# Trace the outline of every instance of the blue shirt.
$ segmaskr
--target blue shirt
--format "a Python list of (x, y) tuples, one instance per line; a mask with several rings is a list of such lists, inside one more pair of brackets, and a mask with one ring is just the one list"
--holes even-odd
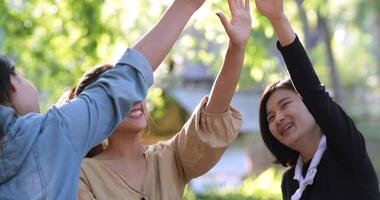
[(133, 105), (145, 99), (147, 90), (153, 81), (152, 69), (149, 63), (141, 53), (129, 48), (113, 69), (106, 72), (95, 82), (89, 86), (75, 99), (58, 107), (54, 106), (43, 114), (32, 113), (19, 117), (12, 108), (0, 105), (0, 130), (5, 134), (0, 143), (0, 199), (32, 200), (37, 199), (76, 199), (77, 184), (79, 179), (80, 165), (82, 159), (89, 149), (109, 136), (117, 125), (128, 113)]

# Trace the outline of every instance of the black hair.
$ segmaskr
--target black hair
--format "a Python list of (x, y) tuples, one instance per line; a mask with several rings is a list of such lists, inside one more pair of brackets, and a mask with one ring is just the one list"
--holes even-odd
[(0, 55), (0, 105), (7, 105), (10, 103), (11, 85), (11, 75), (15, 75), (15, 65), (14, 61), (4, 56)]
[[(11, 96), (11, 75), (15, 75), (16, 74), (15, 69), (15, 65), (14, 61), (4, 56), (0, 55), (0, 105), (4, 105), (8, 106), (10, 103), (11, 99), (10, 94)], [(4, 134), (0, 129), (0, 140), (3, 138)]]
[(273, 135), (270, 131), (269, 126), (267, 119), (267, 102), (270, 97), (276, 90), (281, 89), (287, 89), (296, 92), (296, 91), (289, 77), (285, 79), (277, 82), (276, 82), (267, 86), (262, 95), (260, 103), (259, 112), (259, 117), (260, 131), (264, 142), (267, 147), (275, 157), (275, 163), (280, 164), (286, 167), (289, 166), (295, 166), (298, 158), (299, 152), (296, 151), (279, 142)]

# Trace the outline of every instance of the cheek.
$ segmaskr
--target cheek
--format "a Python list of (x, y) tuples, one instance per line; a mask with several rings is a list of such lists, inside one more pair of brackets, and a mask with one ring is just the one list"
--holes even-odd
[(298, 119), (301, 123), (300, 124), (306, 128), (308, 128), (315, 125), (316, 123), (313, 117), (307, 108), (304, 106), (303, 108), (298, 110), (299, 115)]
[(143, 108), (143, 113), (145, 117), (145, 120), (148, 121), (150, 117), (150, 115), (146, 102), (143, 102), (142, 106)]
[(272, 135), (277, 138), (277, 134), (276, 129), (274, 123), (270, 124), (269, 125), (269, 129)]
[(31, 84), (28, 82), (27, 81), (24, 88), (28, 91), (27, 92), (28, 94), (36, 98), (37, 96), (38, 98), (38, 93), (36, 88)]
[(33, 94), (36, 101), (38, 102), (38, 93), (36, 89), (34, 87), (33, 90)]

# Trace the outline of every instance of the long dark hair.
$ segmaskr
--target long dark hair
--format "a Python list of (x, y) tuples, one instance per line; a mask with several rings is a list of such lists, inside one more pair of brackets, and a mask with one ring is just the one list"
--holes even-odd
[(299, 153), (295, 150), (291, 149), (278, 141), (269, 130), (269, 125), (267, 119), (267, 102), (270, 97), (276, 90), (281, 89), (285, 89), (290, 90), (296, 92), (296, 91), (290, 79), (286, 77), (286, 79), (276, 82), (267, 86), (262, 95), (260, 103), (259, 114), (260, 131), (264, 142), (267, 147), (275, 157), (276, 159), (275, 163), (281, 164), (286, 167), (289, 166), (295, 166), (298, 158)]

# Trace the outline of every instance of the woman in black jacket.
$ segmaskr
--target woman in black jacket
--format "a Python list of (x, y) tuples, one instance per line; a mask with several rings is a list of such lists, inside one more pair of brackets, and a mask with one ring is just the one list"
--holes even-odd
[(375, 200), (380, 199), (378, 183), (375, 172), (366, 150), (364, 139), (352, 120), (331, 97), (319, 80), (305, 50), (292, 28), (283, 10), (283, 0), (256, 0), (256, 5), (261, 14), (269, 19), (279, 40), (277, 45), (286, 63), (291, 79), (280, 81), (267, 87), (263, 94), (260, 105), (260, 128), (264, 142), (280, 164), (290, 167), (283, 176), (282, 185), (283, 199), (297, 200), (302, 199), (312, 199), (325, 200), (329, 199), (360, 200), (368, 199)]

